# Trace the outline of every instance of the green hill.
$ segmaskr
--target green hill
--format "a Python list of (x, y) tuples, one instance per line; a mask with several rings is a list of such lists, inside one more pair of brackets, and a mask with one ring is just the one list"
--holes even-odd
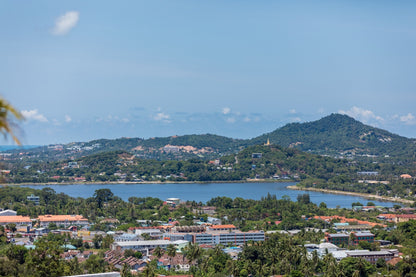
[(336, 114), (332, 114), (328, 116), (316, 121), (304, 123), (294, 123), (288, 124), (270, 133), (265, 134), (255, 138), (250, 141), (251, 144), (258, 144), (263, 143), (269, 139), (271, 143), (280, 145), (284, 147), (292, 147), (301, 150), (326, 155), (343, 154), (364, 155), (373, 155), (382, 156), (415, 158), (416, 140), (407, 138), (393, 134), (387, 131), (366, 125), (346, 115)]
[[(364, 160), (369, 157), (381, 160), (387, 158), (394, 161), (413, 162), (416, 157), (416, 140), (403, 137), (384, 130), (366, 125), (346, 115), (332, 114), (316, 121), (303, 123), (291, 123), (273, 131), (248, 140), (230, 138), (211, 134), (160, 137), (145, 139), (139, 138), (100, 139), (87, 142), (70, 143), (59, 147), (44, 146), (25, 151), (27, 156), (36, 157), (30, 159), (49, 161), (65, 159), (71, 157), (75, 158), (103, 152), (120, 150), (130, 152), (144, 159), (169, 160), (185, 160), (193, 158), (215, 159), (225, 155), (236, 153), (249, 146), (263, 144), (268, 140), (273, 144), (296, 149), (322, 155), (329, 155), (335, 157), (346, 157)], [(19, 160), (24, 160), (26, 156), (21, 156), (19, 150), (13, 150)]]

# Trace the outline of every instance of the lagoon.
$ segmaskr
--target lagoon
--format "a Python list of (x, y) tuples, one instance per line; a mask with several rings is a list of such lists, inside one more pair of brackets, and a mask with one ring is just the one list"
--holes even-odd
[(108, 188), (117, 196), (127, 201), (130, 196), (143, 197), (155, 197), (163, 200), (173, 197), (186, 201), (187, 200), (206, 203), (209, 200), (218, 196), (224, 196), (232, 198), (240, 197), (246, 199), (250, 199), (259, 200), (269, 194), (276, 195), (279, 200), (284, 196), (289, 196), (292, 201), (296, 201), (299, 194), (309, 194), (312, 202), (319, 205), (322, 202), (326, 202), (328, 208), (335, 208), (338, 206), (342, 208), (351, 208), (351, 203), (358, 202), (365, 204), (370, 201), (380, 206), (391, 207), (398, 203), (369, 200), (362, 197), (356, 196), (333, 194), (320, 192), (291, 190), (286, 187), (297, 183), (289, 182), (281, 183), (277, 182), (267, 183), (257, 183), (251, 182), (249, 183), (166, 183), (150, 184), (146, 183), (130, 184), (67, 184), (45, 185), (26, 185), (24, 186), (39, 189), (46, 187), (54, 189), (58, 193), (64, 193), (72, 197), (80, 197), (85, 198), (92, 197), (95, 191), (99, 189)]

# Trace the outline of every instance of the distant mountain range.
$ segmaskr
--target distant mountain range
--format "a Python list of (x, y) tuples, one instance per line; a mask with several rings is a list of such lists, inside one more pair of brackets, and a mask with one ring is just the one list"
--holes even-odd
[(122, 150), (137, 154), (140, 157), (158, 159), (187, 159), (197, 156), (207, 158), (213, 158), (232, 153), (236, 153), (249, 146), (263, 144), (268, 141), (272, 144), (276, 144), (284, 147), (293, 148), (322, 155), (341, 156), (392, 158), (398, 158), (406, 160), (416, 160), (416, 139), (412, 139), (393, 134), (387, 131), (366, 125), (346, 115), (332, 114), (319, 120), (305, 123), (291, 123), (268, 133), (249, 139), (236, 139), (210, 134), (177, 136), (145, 139), (137, 138), (102, 139), (81, 143), (72, 143), (64, 145), (39, 147), (31, 149), (25, 152), (36, 154), (40, 157), (44, 156), (50, 159), (59, 159), (67, 157), (82, 156), (107, 151)]

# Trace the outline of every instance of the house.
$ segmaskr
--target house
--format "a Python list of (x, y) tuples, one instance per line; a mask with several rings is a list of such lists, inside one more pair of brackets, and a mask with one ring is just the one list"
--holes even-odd
[[(191, 266), (196, 264), (196, 261), (190, 262), (184, 255), (180, 253), (176, 253), (175, 257), (171, 257), (164, 253), (158, 260), (158, 267), (163, 268), (167, 270), (174, 269), (179, 271), (188, 272)], [(154, 256), (153, 255), (151, 259), (156, 259), (158, 258)]]
[(216, 218), (208, 216), (207, 218), (207, 222), (213, 225), (221, 225), (222, 221), (221, 223), (221, 219)]
[(66, 227), (68, 227), (72, 225), (79, 225), (84, 226), (89, 225), (88, 219), (85, 218), (81, 215), (42, 215), (44, 216), (40, 216), (36, 219), (40, 222), (40, 227), (47, 227), (52, 223), (56, 224), (56, 226), (60, 226), (62, 225)]
[(36, 196), (32, 194), (29, 196), (27, 196), (27, 200), (35, 203), (35, 205), (39, 205), (40, 197), (38, 196)]
[(17, 214), (17, 212), (13, 210), (8, 209), (6, 210), (0, 211), (0, 216), (16, 216)]

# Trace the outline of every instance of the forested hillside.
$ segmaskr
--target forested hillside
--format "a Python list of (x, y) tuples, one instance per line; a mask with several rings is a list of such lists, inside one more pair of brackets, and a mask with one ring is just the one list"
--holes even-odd
[(263, 142), (269, 138), (272, 143), (288, 147), (293, 147), (305, 151), (310, 151), (320, 154), (341, 154), (354, 156), (359, 155), (369, 155), (397, 157), (416, 158), (416, 141), (397, 135), (391, 133), (387, 131), (366, 125), (346, 115), (337, 114), (333, 114), (317, 121), (305, 123), (291, 123), (270, 133), (255, 138), (250, 141), (253, 144), (258, 144)]
[(193, 158), (201, 158), (205, 160), (213, 159), (238, 152), (248, 146), (261, 145), (269, 141), (274, 144), (297, 149), (323, 155), (367, 161), (375, 161), (412, 163), (416, 158), (416, 140), (393, 134), (387, 131), (366, 125), (346, 115), (332, 114), (319, 120), (305, 123), (294, 123), (288, 124), (269, 133), (250, 139), (236, 139), (210, 134), (176, 136), (144, 139), (138, 138), (102, 139), (87, 142), (81, 142), (58, 145), (43, 146), (32, 149), (19, 149), (6, 151), (11, 154), (9, 160), (24, 160), (28, 162), (65, 160), (70, 157), (76, 158), (97, 153), (120, 150), (132, 153), (143, 159), (168, 160), (185, 160)]

